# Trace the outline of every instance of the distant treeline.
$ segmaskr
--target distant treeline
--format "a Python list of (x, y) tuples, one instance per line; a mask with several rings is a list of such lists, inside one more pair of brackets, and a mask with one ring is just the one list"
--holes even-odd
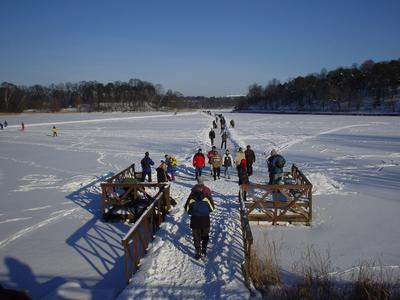
[(125, 111), (176, 109), (211, 108), (232, 107), (237, 106), (238, 102), (237, 98), (223, 97), (186, 97), (179, 92), (169, 90), (163, 94), (161, 85), (155, 85), (151, 83), (137, 79), (132, 79), (127, 82), (118, 81), (104, 84), (96, 81), (84, 81), (77, 83), (69, 83), (53, 84), (49, 86), (35, 85), (27, 87), (25, 86), (18, 86), (4, 81), (0, 86), (0, 111), (7, 112), (21, 112), (27, 110), (31, 110), (55, 112), (65, 108), (76, 108), (82, 111), (110, 111), (114, 110)]
[(247, 96), (241, 100), (237, 108), (240, 110), (257, 109), (272, 111), (336, 111), (340, 112), (353, 111), (377, 111), (400, 112), (400, 59), (376, 63), (369, 59), (359, 66), (355, 64), (350, 68), (341, 67), (332, 71), (323, 70), (318, 74), (312, 74), (304, 77), (300, 76), (283, 83), (275, 79), (268, 83), (265, 87), (255, 84), (249, 86)]

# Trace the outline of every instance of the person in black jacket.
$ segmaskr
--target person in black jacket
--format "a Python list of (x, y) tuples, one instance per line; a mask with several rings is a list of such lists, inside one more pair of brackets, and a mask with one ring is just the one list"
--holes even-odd
[[(215, 210), (213, 199), (204, 192), (204, 188), (202, 189), (196, 189), (198, 188), (192, 190), (192, 191), (186, 202), (184, 207), (190, 216), (191, 215), (190, 225), (192, 232), (195, 250), (195, 259), (199, 259), (202, 255), (206, 257), (207, 251), (207, 247), (209, 239), (210, 225), (210, 213)], [(202, 177), (200, 175), (198, 178), (198, 185), (202, 185), (204, 186)]]
[(278, 154), (278, 152), (274, 149), (270, 152), (270, 156), (267, 160), (269, 175), (269, 184), (278, 184), (283, 178), (283, 168), (286, 162), (282, 155)]
[(215, 134), (215, 132), (212, 127), (209, 133), (209, 137), (211, 141), (211, 146), (215, 145), (214, 144)]
[(245, 151), (245, 155), (247, 166), (247, 172), (248, 176), (251, 176), (253, 172), (252, 164), (253, 166), (253, 164), (256, 160), (255, 154), (253, 150), (251, 149), (250, 145), (247, 145), (247, 147)]

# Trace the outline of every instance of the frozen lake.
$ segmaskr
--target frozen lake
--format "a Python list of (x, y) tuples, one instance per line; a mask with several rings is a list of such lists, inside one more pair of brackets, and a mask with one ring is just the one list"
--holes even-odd
[[(132, 288), (120, 296), (163, 297), (207, 297), (209, 289), (221, 298), (236, 295), (247, 297), (240, 272), (240, 234), (235, 228), (238, 224), (236, 195), (238, 191), (237, 179), (214, 181), (208, 178), (206, 183), (215, 193), (217, 211), (213, 217), (210, 252), (217, 266), (208, 269), (196, 264), (190, 256), (192, 249), (190, 233), (182, 206), (194, 182), (191, 158), (198, 147), (209, 150), (208, 134), (212, 118), (205, 114), (194, 112), (175, 115), (170, 113), (48, 114), (6, 116), (9, 126), (0, 133), (0, 283), (11, 288), (27, 288), (34, 299), (40, 299), (53, 294), (70, 282), (75, 282), (94, 299), (106, 294), (113, 298), (124, 288), (123, 251), (120, 240), (130, 227), (126, 224), (101, 222), (99, 215), (101, 194), (98, 186), (106, 177), (141, 159), (147, 150), (157, 165), (166, 153), (177, 156), (180, 174), (172, 187), (173, 195), (179, 202), (161, 231), (152, 248), (135, 277)], [(344, 271), (366, 260), (379, 258), (384, 265), (397, 267), (400, 263), (400, 217), (399, 183), (400, 175), (400, 119), (396, 117), (326, 116), (297, 115), (237, 114), (225, 113), (226, 119), (235, 119), (236, 128), (230, 130), (231, 136), (228, 146), (232, 151), (239, 146), (252, 145), (257, 157), (251, 182), (266, 182), (268, 178), (264, 153), (276, 148), (286, 157), (288, 169), (293, 162), (302, 170), (314, 185), (312, 226), (274, 226), (252, 224), (256, 247), (262, 249), (265, 238), (278, 244), (281, 250), (280, 262), (288, 272), (307, 247), (312, 246), (324, 253), (328, 251), (336, 271)], [(58, 137), (52, 137), (50, 130), (53, 125), (59, 128)], [(23, 121), (27, 128), (22, 132), (19, 124)], [(169, 269), (171, 265), (182, 266)], [(177, 238), (168, 239), (172, 234)]]

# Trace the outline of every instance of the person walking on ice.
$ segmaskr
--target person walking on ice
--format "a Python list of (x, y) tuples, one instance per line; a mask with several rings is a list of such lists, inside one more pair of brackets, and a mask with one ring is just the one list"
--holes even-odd
[(205, 166), (205, 157), (203, 153), (201, 148), (199, 148), (197, 153), (195, 154), (193, 158), (192, 163), (195, 168), (195, 173), (196, 177), (194, 178), (198, 179), (198, 177), (202, 175), (202, 170)]
[(221, 149), (224, 149), (222, 148), (226, 149), (227, 147), (227, 140), (229, 136), (228, 132), (226, 131), (228, 130), (224, 130), (221, 136)]
[(57, 132), (58, 130), (54, 125), (51, 130), (52, 132), (52, 136), (55, 137), (57, 136)]
[(191, 217), (190, 222), (190, 226), (192, 233), (195, 251), (195, 259), (197, 260), (201, 258), (201, 256), (207, 256), (207, 248), (209, 240), (209, 234), (211, 225), (210, 218), (210, 213), (214, 211), (215, 209), (214, 203), (212, 198), (210, 189), (204, 185), (203, 177), (199, 176), (197, 179), (198, 183), (193, 187), (191, 193), (188, 198), (184, 206), (185, 210)]
[(209, 133), (209, 137), (211, 142), (211, 146), (215, 145), (214, 144), (214, 140), (216, 135), (215, 136), (215, 132), (212, 127)]
[(267, 160), (269, 175), (269, 184), (278, 184), (283, 178), (283, 168), (286, 162), (282, 155), (278, 154), (278, 152), (274, 149), (273, 149), (270, 154), (271, 154), (269, 158)]
[(228, 149), (227, 149), (224, 154), (223, 159), (224, 173), (226, 179), (226, 176), (229, 180), (230, 178), (230, 168), (232, 167), (233, 163), (233, 159)]

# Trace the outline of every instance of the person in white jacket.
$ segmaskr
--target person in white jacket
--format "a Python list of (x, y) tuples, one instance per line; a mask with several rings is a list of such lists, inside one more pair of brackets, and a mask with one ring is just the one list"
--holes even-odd
[(230, 169), (233, 165), (234, 160), (233, 159), (232, 155), (230, 154), (229, 149), (227, 149), (224, 154), (223, 158), (224, 174), (226, 179), (226, 176), (229, 180), (230, 178)]
[(235, 164), (239, 174), (239, 170), (240, 164), (243, 158), (244, 160), (245, 158), (245, 154), (242, 148), (243, 147), (239, 147), (238, 151), (236, 153), (235, 160)]

